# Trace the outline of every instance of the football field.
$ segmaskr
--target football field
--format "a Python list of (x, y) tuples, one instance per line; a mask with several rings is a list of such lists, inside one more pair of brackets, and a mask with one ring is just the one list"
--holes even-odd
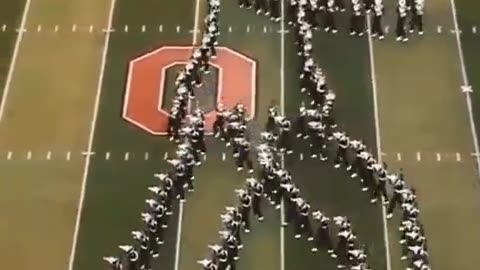
[[(206, 0), (81, 0), (7, 0), (0, 8), (0, 209), (0, 257), (3, 261), (2, 269), (79, 270), (108, 269), (101, 257), (119, 254), (118, 245), (132, 243), (130, 231), (143, 227), (140, 216), (149, 195), (147, 187), (158, 183), (153, 174), (169, 168), (165, 160), (174, 155), (175, 144), (137, 121), (125, 116), (135, 91), (151, 91), (153, 96), (139, 106), (154, 105), (152, 127), (162, 123), (157, 108), (169, 108), (174, 89), (167, 87), (165, 93), (156, 90), (171, 85), (178, 66), (189, 59), (179, 51), (188, 51), (200, 43), (207, 6)], [(384, 41), (375, 40), (369, 35), (359, 38), (348, 36), (348, 12), (339, 16), (339, 34), (333, 35), (318, 31), (314, 33), (314, 57), (324, 71), (329, 85), (337, 95), (334, 115), (341, 128), (360, 139), (394, 171), (403, 168), (407, 182), (417, 190), (422, 222), (425, 226), (432, 270), (477, 270), (480, 263), (476, 245), (480, 240), (480, 154), (478, 144), (480, 125), (480, 3), (469, 0), (426, 0), (425, 36), (415, 36), (406, 44), (395, 42), (394, 29), (396, 21), (395, 0), (386, 1), (385, 29), (388, 33)], [(198, 105), (209, 112), (218, 100), (228, 99), (228, 86), (250, 88), (247, 99), (237, 93), (231, 94), (253, 108), (255, 115), (249, 131), (255, 139), (266, 123), (268, 106), (275, 103), (292, 119), (297, 115), (299, 106), (306, 96), (299, 91), (297, 54), (293, 31), (284, 20), (277, 24), (251, 9), (240, 9), (236, 0), (222, 0), (220, 18), (222, 55), (218, 60), (212, 81)], [(234, 189), (242, 187), (248, 174), (237, 171), (229, 150), (217, 140), (207, 137), (207, 159), (195, 172), (195, 191), (188, 194), (186, 203), (175, 203), (174, 213), (170, 218), (165, 242), (153, 269), (178, 270), (201, 269), (196, 261), (210, 254), (207, 245), (218, 242), (221, 225), (220, 216), (225, 206), (237, 204)], [(386, 221), (381, 206), (370, 204), (368, 198), (344, 171), (335, 170), (331, 164), (309, 158), (309, 151), (303, 142), (295, 141), (294, 154), (286, 158), (285, 166), (312, 206), (330, 216), (345, 215), (349, 217), (360, 242), (367, 245), (371, 269), (400, 270), (406, 267), (400, 260), (398, 217)], [(281, 213), (265, 203), (265, 222), (252, 222), (253, 231), (245, 235), (238, 270), (287, 270), (336, 269), (336, 262), (323, 253), (312, 254), (308, 242), (294, 239), (292, 227), (281, 228)], [(146, 67), (136, 75), (132, 71), (134, 61), (142, 62), (146, 54), (166, 56), (170, 63)], [(240, 72), (240, 58), (249, 63), (252, 72)]]

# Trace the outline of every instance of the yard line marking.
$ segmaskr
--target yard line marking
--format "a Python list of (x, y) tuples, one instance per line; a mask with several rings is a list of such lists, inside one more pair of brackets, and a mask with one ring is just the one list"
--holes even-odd
[(128, 161), (129, 159), (129, 152), (126, 152), (124, 157), (125, 161)]
[(55, 25), (54, 30), (54, 32), (58, 32), (59, 30), (59, 25)]
[(421, 161), (422, 160), (421, 153), (420, 152), (416, 152), (416, 157), (417, 161)]
[(48, 151), (46, 155), (46, 159), (48, 160), (52, 160), (51, 159), (52, 152), (50, 151)]
[(68, 161), (70, 161), (71, 157), (71, 153), (69, 150), (66, 155), (67, 162)]
[(396, 155), (397, 157), (397, 161), (401, 161), (402, 160), (402, 156), (401, 153), (397, 153)]
[(159, 32), (163, 32), (163, 25), (159, 25)]
[[(471, 132), (472, 137), (474, 146), (474, 150), (477, 154), (480, 152), (476, 128), (473, 116), (473, 110), (472, 106), (471, 95), (472, 91), (466, 91), (465, 95), (469, 117)], [(467, 74), (466, 69), (463, 50), (461, 42), (460, 35), (457, 30), (456, 39), (459, 58), (461, 66), (461, 70), (463, 82), (463, 87), (470, 86)], [(459, 29), (457, 17), (457, 12), (454, 0), (450, 0), (451, 7), (453, 20), (455, 29)], [(480, 176), (480, 156), (476, 156), (477, 176)]]
[(442, 33), (442, 26), (439, 26), (438, 24), (437, 29), (437, 33), (440, 33), (438, 34)]
[(440, 153), (436, 153), (436, 158), (437, 162), (439, 162), (443, 159), (442, 158)]
[[(181, 239), (182, 232), (183, 216), (184, 201), (179, 200), (179, 211), (177, 227), (177, 236), (175, 249), (175, 253), (174, 270), (179, 270), (180, 261)], [(194, 18), (194, 24), (192, 42), (193, 47), (197, 42), (197, 31), (199, 28), (200, 2), (200, 0), (196, 0)], [(180, 32), (180, 26), (177, 26), (177, 33)], [(165, 158), (168, 157), (168, 152), (165, 152)], [(189, 108), (191, 108), (191, 103), (189, 98)]]
[(11, 160), (13, 154), (12, 151), (9, 151), (7, 155), (7, 160)]
[[(92, 33), (93, 31), (94, 26), (92, 25), (90, 25), (89, 29), (89, 33)], [(114, 1), (116, 0), (112, 0)]]
[[(93, 114), (93, 118), (91, 122), (91, 126), (90, 131), (88, 145), (88, 151), (91, 152), (92, 151), (95, 128), (99, 107), (101, 92), (102, 88), (107, 55), (108, 53), (108, 47), (110, 39), (110, 32), (105, 33), (105, 41), (103, 49), (101, 64), (101, 68), (98, 82)], [(74, 263), (78, 236), (84, 200), (88, 174), (90, 163), (90, 154), (86, 158), (84, 170), (82, 180), (82, 184), (80, 193), (79, 204), (77, 209), (77, 213), (74, 232), (73, 237), (72, 246), (70, 254), (69, 261), (68, 270), (73, 270)], [(116, 0), (112, 0), (109, 12), (108, 23), (109, 28), (112, 26), (113, 16)]]
[[(9, 91), (11, 82), (12, 82), (13, 74), (16, 64), (21, 40), (22, 42), (24, 31), (20, 32), (19, 31), (16, 41), (8, 72), (4, 87), (2, 99), (0, 105), (0, 121), (2, 120)], [(27, 0), (25, 4), (24, 10), (22, 16), (20, 28), (25, 28), (27, 16), (30, 6), (32, 0)], [(6, 27), (4, 24), (4, 30)]]
[(456, 154), (456, 160), (457, 162), (461, 162), (461, 155), (458, 151)]
[(40, 24), (38, 25), (37, 26), (37, 32), (41, 32), (42, 30), (42, 25)]
[(32, 152), (30, 151), (28, 151), (27, 154), (27, 160), (31, 160), (32, 156)]
[[(285, 32), (285, 1), (281, 1), (280, 28), (282, 32), (280, 35), (280, 42), (281, 40), (280, 49), (281, 53), (280, 60), (280, 88), (281, 92), (280, 103), (280, 107), (282, 116), (286, 115), (285, 114)], [(285, 201), (282, 197), (280, 208), (281, 213), (280, 218), (280, 270), (285, 270), (285, 227), (281, 225), (285, 222)], [(281, 156), (281, 167), (285, 169), (285, 158), (283, 154)], [(266, 29), (264, 25), (264, 33)]]
[(177, 235), (175, 251), (175, 261), (174, 270), (178, 270), (179, 268), (180, 253), (182, 229), (183, 217), (184, 202), (183, 200), (179, 200), (179, 209), (178, 220)]
[(105, 160), (109, 160), (110, 158), (110, 152), (106, 152), (105, 155)]
[[(374, 112), (376, 137), (377, 153), (380, 164), (382, 162), (381, 139), (379, 119), (378, 102), (377, 83), (376, 79), (375, 58), (374, 54), (372, 33), (371, 20), (371, 15), (367, 17), (367, 22), (368, 32), (367, 30), (368, 40), (369, 54), (371, 74), (371, 78), (373, 94)], [(388, 228), (387, 224), (386, 215), (386, 207), (383, 203), (381, 207), (382, 215), (383, 226), (384, 236), (384, 242), (386, 254), (386, 266), (387, 270), (391, 270), (391, 265), (390, 248)]]
[(74, 24), (72, 26), (72, 32), (76, 32), (77, 28), (77, 26), (78, 25)]
[(141, 31), (144, 32), (146, 32), (146, 25), (142, 25)]
[(144, 159), (147, 160), (149, 159), (149, 153), (147, 152), (145, 152)]
[(124, 32), (128, 32), (129, 30), (129, 26), (128, 25), (124, 25)]
[(178, 24), (176, 27), (176, 32), (179, 33), (180, 31), (180, 27)]

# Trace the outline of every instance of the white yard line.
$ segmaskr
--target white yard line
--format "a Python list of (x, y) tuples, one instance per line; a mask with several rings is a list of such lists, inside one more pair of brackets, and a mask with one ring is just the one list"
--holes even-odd
[[(463, 86), (462, 87), (464, 90), (467, 107), (469, 115), (470, 127), (474, 145), (474, 149), (476, 153), (480, 152), (477, 134), (474, 120), (473, 113), (471, 97), (472, 90), (468, 78), (464, 58), (463, 48), (462, 47), (459, 29), (457, 15), (456, 5), (454, 0), (450, 0), (452, 15), (455, 29), (457, 46), (459, 58), (461, 66), (461, 70), (463, 82)], [(477, 176), (480, 176), (480, 156), (476, 156)]]
[(23, 29), (25, 29), (27, 16), (30, 8), (31, 0), (27, 0), (24, 9), (20, 26), (20, 30), (18, 33), (13, 53), (11, 60), (10, 65), (5, 84), (2, 98), (0, 104), (0, 122), (3, 118), (4, 112), (13, 76), (13, 74), (16, 64), (20, 45), (23, 38), (24, 33)]
[[(281, 115), (285, 115), (285, 1), (281, 1), (281, 18), (280, 23), (281, 37), (280, 52), (281, 50), (280, 63), (280, 91), (281, 89), (280, 105)], [(280, 212), (281, 210), (280, 243), (280, 270), (285, 270), (285, 229), (283, 225), (285, 221), (285, 204), (284, 199), (282, 199)], [(284, 155), (281, 155), (281, 165), (283, 169), (285, 166), (285, 160)]]
[[(175, 249), (175, 253), (174, 270), (179, 270), (181, 250), (181, 243), (182, 231), (183, 219), (184, 205), (184, 201), (179, 200), (179, 208), (177, 228), (177, 236)], [(200, 5), (200, 0), (196, 0), (195, 8), (194, 21), (194, 27), (192, 35), (193, 35), (192, 40), (192, 46), (195, 46), (197, 42), (197, 34), (199, 27)], [(188, 111), (192, 110), (191, 109), (191, 101), (189, 98), (188, 103)], [(177, 33), (180, 29), (180, 26), (177, 26)]]
[[(110, 32), (105, 32), (105, 39), (103, 47), (103, 52), (101, 62), (99, 78), (97, 84), (97, 91), (95, 99), (94, 107), (93, 116), (91, 123), (88, 145), (88, 152), (92, 152), (93, 143), (95, 130), (99, 107), (100, 102), (100, 98), (103, 85), (104, 76), (105, 72), (106, 60), (108, 54), (108, 50), (110, 39)], [(84, 201), (87, 181), (91, 155), (87, 155), (86, 158), (82, 181), (82, 183), (76, 219), (71, 251), (69, 261), (68, 270), (72, 270), (74, 265), (75, 256), (82, 212)], [(114, 11), (116, 0), (112, 0), (111, 3), (108, 18), (108, 28), (110, 29), (112, 25)]]
[[(375, 60), (374, 55), (373, 42), (371, 34), (371, 15), (367, 15), (368, 36), (369, 52), (370, 60), (371, 80), (372, 84), (373, 96), (374, 107), (375, 127), (376, 134), (377, 156), (380, 163), (382, 162), (381, 147), (381, 138), (379, 121), (378, 102), (377, 83), (376, 79)], [(390, 249), (389, 236), (386, 215), (386, 208), (384, 204), (382, 204), (382, 216), (384, 235), (384, 242), (386, 254), (386, 264), (387, 270), (391, 270), (391, 262)]]

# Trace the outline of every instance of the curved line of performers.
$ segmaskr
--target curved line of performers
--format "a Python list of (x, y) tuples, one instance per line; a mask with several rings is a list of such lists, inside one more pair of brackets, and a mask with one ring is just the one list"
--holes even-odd
[[(297, 43), (299, 55), (301, 62), (299, 79), (301, 87), (300, 91), (308, 94), (311, 101), (307, 108), (303, 103), (299, 108), (299, 114), (296, 119), (296, 134), (298, 138), (310, 139), (311, 155), (312, 159), (318, 157), (323, 160), (327, 160), (327, 143), (333, 141), (337, 148), (334, 160), (334, 167), (339, 168), (342, 164), (350, 174), (351, 178), (359, 178), (363, 191), (370, 191), (370, 201), (375, 204), (379, 198), (387, 205), (387, 218), (391, 218), (396, 205), (400, 205), (402, 212), (402, 217), (399, 229), (402, 233), (402, 261), (410, 258), (409, 269), (417, 269), (426, 270), (430, 269), (428, 260), (427, 245), (423, 227), (419, 220), (419, 210), (414, 189), (407, 186), (403, 178), (403, 173), (395, 174), (387, 172), (387, 164), (377, 161), (362, 142), (351, 138), (344, 132), (337, 130), (337, 126), (331, 113), (335, 99), (335, 94), (327, 85), (325, 76), (315, 62), (312, 56), (312, 47), (304, 44), (311, 44), (311, 37), (312, 25), (303, 28), (297, 27), (295, 32), (299, 38)], [(393, 196), (388, 197), (387, 188), (393, 190)], [(275, 116), (272, 112), (270, 122), (274, 121)]]
[[(220, 9), (220, 0), (208, 0), (208, 9), (205, 24), (206, 29), (203, 34), (201, 47), (194, 49), (192, 56), (184, 68), (178, 75), (176, 81), (176, 93), (170, 113), (169, 133), (172, 135), (170, 140), (175, 140), (178, 144), (176, 153), (177, 158), (167, 161), (174, 167), (170, 173), (161, 173), (153, 175), (160, 180), (159, 185), (147, 188), (152, 194), (152, 198), (146, 200), (147, 208), (146, 212), (140, 214), (145, 225), (145, 229), (130, 232), (135, 243), (131, 245), (120, 245), (119, 248), (122, 252), (121, 256), (110, 256), (102, 258), (109, 264), (111, 270), (151, 270), (150, 260), (159, 256), (159, 246), (164, 245), (164, 231), (168, 226), (169, 216), (173, 214), (172, 203), (175, 199), (185, 201), (185, 191), (194, 192), (193, 183), (194, 179), (193, 170), (194, 166), (200, 166), (202, 162), (201, 157), (206, 155), (206, 148), (204, 142), (204, 115), (199, 109), (190, 115), (189, 101), (194, 97), (194, 87), (201, 87), (201, 73), (209, 73), (209, 64), (210, 58), (216, 58), (216, 47), (218, 43), (219, 27), (218, 20)], [(176, 136), (171, 132), (173, 125), (177, 130), (182, 130), (183, 138)]]
[(206, 30), (203, 33), (200, 47), (194, 49), (191, 57), (183, 69), (178, 74), (175, 82), (176, 90), (176, 94), (173, 99), (169, 115), (168, 130), (168, 134), (171, 141), (180, 142), (180, 133), (190, 109), (189, 102), (195, 98), (194, 89), (202, 86), (202, 75), (210, 73), (210, 59), (216, 58), (217, 54), (216, 47), (218, 44), (218, 36), (220, 35), (219, 26), (220, 0), (209, 0), (207, 14), (204, 21)]

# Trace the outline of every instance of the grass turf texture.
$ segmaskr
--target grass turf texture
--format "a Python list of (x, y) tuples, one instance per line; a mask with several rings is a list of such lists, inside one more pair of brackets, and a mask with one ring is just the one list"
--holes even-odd
[[(2, 213), (2, 221), (0, 225), (0, 245), (5, 261), (3, 269), (49, 269), (54, 270), (65, 269), (68, 264), (69, 251), (71, 247), (80, 187), (84, 165), (84, 158), (77, 154), (87, 148), (88, 135), (98, 77), (103, 35), (65, 33), (61, 35), (48, 34), (42, 35), (25, 31), (18, 53), (5, 109), (0, 128), (0, 148), (12, 152), (18, 161), (9, 163), (5, 160), (0, 163), (1, 178), (7, 180), (0, 183), (0, 190), (4, 191), (0, 200), (0, 209)], [(64, 1), (43, 0), (31, 2), (25, 29), (32, 29), (39, 24), (49, 25), (53, 24), (72, 25), (72, 19), (79, 23), (88, 22), (97, 25), (105, 24), (107, 1), (83, 1), (79, 3)], [(39, 155), (44, 157), (48, 150), (54, 153), (72, 151), (71, 161), (51, 162), (40, 161)], [(32, 151), (32, 161), (24, 162), (28, 151)], [(74, 19), (70, 13), (73, 9), (75, 13)], [(17, 235), (14, 231), (22, 232)]]

